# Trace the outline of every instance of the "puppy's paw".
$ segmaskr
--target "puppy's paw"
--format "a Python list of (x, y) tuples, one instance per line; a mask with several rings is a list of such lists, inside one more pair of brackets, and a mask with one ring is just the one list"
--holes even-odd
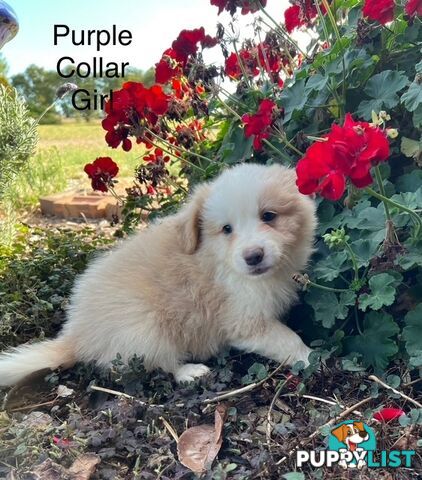
[(298, 361), (302, 361), (305, 363), (305, 367), (306, 367), (310, 364), (309, 359), (309, 355), (314, 351), (311, 349), (303, 344), (298, 350), (295, 357), (294, 361), (296, 362)]
[(196, 379), (200, 377), (204, 376), (210, 373), (210, 369), (206, 366), (202, 364), (185, 364), (178, 369), (174, 374), (175, 380), (179, 383), (192, 382)]

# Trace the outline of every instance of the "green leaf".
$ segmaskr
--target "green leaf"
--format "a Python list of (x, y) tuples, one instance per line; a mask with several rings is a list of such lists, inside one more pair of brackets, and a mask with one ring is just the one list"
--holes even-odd
[(413, 140), (409, 138), (405, 137), (402, 137), (401, 142), (401, 151), (405, 156), (410, 158), (414, 157), (415, 158), (419, 157), (420, 154), (422, 149), (422, 143), (419, 141)]
[(362, 230), (377, 231), (384, 229), (385, 225), (385, 214), (382, 208), (368, 207), (361, 210), (356, 208), (352, 211), (352, 216), (345, 217), (344, 224), (350, 228)]
[[(413, 192), (403, 192), (392, 196), (391, 199), (396, 202), (411, 209), (417, 209), (422, 208), (422, 186)], [(395, 211), (397, 207), (392, 207), (393, 211)]]
[(402, 336), (405, 342), (405, 347), (407, 352), (411, 357), (420, 355), (422, 350), (422, 303), (420, 303), (415, 309), (407, 313), (404, 319), (406, 325), (403, 329)]
[(290, 473), (283, 474), (282, 477), (283, 479), (288, 480), (305, 480), (305, 476), (303, 473), (299, 472), (288, 472)]
[(362, 360), (365, 366), (372, 366), (378, 370), (383, 370), (387, 367), (391, 357), (398, 352), (398, 347), (396, 342), (390, 338), (399, 332), (399, 328), (392, 316), (382, 312), (371, 312), (365, 316), (364, 323), (363, 334), (347, 338), (346, 343), (347, 349), (351, 352), (357, 352), (362, 354)]
[(389, 306), (394, 302), (396, 293), (397, 279), (393, 276), (387, 273), (381, 273), (371, 277), (369, 280), (369, 285), (371, 292), (362, 294), (359, 298), (359, 308), (364, 312), (368, 307), (374, 310), (378, 310), (384, 306)]
[(348, 312), (348, 306), (353, 302), (350, 295), (345, 296), (340, 300), (345, 300), (347, 303), (342, 303), (334, 292), (322, 292), (316, 288), (312, 288), (306, 295), (305, 300), (313, 308), (315, 315), (315, 320), (321, 323), (326, 328), (331, 328), (337, 319), (346, 319)]
[(324, 281), (331, 281), (339, 277), (340, 273), (346, 271), (351, 267), (346, 263), (348, 260), (348, 255), (344, 250), (339, 252), (335, 252), (330, 254), (316, 263), (313, 269), (313, 273), (316, 279)]
[(365, 266), (368, 264), (369, 260), (373, 258), (377, 253), (379, 248), (379, 243), (376, 238), (370, 238), (368, 239), (359, 239), (351, 243), (350, 245), (357, 258), (357, 262), (359, 267)]
[(410, 251), (396, 258), (394, 263), (400, 266), (403, 270), (407, 271), (412, 269), (416, 267), (422, 267), (422, 253), (419, 251)]
[(404, 88), (409, 83), (408, 79), (404, 73), (390, 70), (386, 70), (378, 74), (377, 74), (370, 78), (364, 90), (365, 94), (369, 96), (372, 99), (362, 101), (358, 107), (357, 114), (367, 120), (371, 120), (372, 111), (378, 112), (382, 110), (394, 108), (399, 102), (398, 92)]
[(422, 128), (422, 105), (419, 105), (415, 111), (413, 113), (413, 123), (416, 129), (417, 128)]
[(307, 96), (305, 88), (305, 79), (297, 81), (292, 85), (284, 89), (282, 95), (281, 94), (282, 105), (284, 109), (284, 123), (288, 122), (291, 118), (293, 113), (298, 110), (302, 110), (304, 106), (307, 101)]
[(403, 103), (406, 109), (411, 112), (415, 111), (422, 103), (422, 85), (414, 81), (410, 86), (408, 90), (401, 96), (401, 103)]
[(422, 184), (422, 170), (420, 169), (418, 170), (413, 170), (411, 173), (405, 174), (399, 177), (396, 182), (396, 187), (399, 192), (415, 192)]

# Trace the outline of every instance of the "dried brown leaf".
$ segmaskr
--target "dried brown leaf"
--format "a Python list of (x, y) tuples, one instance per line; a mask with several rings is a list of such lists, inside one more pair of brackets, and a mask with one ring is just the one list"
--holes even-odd
[(189, 428), (180, 436), (178, 444), (178, 453), (179, 461), (185, 466), (196, 473), (202, 473), (209, 470), (221, 447), (223, 438), (222, 433), (227, 410), (225, 405), (221, 404), (216, 407), (215, 414), (215, 425), (201, 425)]
[(88, 480), (94, 472), (96, 467), (100, 462), (101, 460), (99, 456), (91, 453), (87, 453), (80, 456), (75, 460), (71, 466), (68, 471), (71, 476), (72, 480)]

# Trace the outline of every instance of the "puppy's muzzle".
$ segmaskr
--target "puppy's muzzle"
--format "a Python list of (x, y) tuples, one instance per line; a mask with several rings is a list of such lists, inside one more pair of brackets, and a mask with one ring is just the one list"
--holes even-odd
[(243, 257), (245, 261), (248, 266), (256, 266), (260, 264), (264, 258), (264, 249), (260, 247), (256, 248), (244, 250)]

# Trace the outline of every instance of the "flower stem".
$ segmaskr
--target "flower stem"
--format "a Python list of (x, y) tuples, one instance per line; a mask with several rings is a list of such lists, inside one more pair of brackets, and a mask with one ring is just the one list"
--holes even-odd
[[(386, 195), (380, 170), (379, 166), (375, 166), (374, 171), (375, 171), (375, 175), (380, 193), (385, 197), (386, 197)], [(386, 216), (387, 220), (391, 221), (391, 215), (388, 204), (387, 202), (383, 201)]]
[(334, 288), (318, 284), (308, 280), (307, 285), (308, 286), (320, 289), (325, 291), (329, 291), (339, 293), (349, 292), (349, 289), (342, 289)]
[(422, 221), (419, 215), (413, 210), (392, 200), (389, 198), (377, 192), (370, 187), (366, 187), (367, 193), (387, 204), (398, 209), (399, 210), (408, 213), (411, 217), (415, 224), (415, 233), (417, 237), (422, 227)]
[(296, 49), (307, 59), (309, 57), (290, 36), (280, 25), (265, 9), (259, 1), (259, 3), (260, 11), (273, 23), (276, 29), (282, 37)]
[(238, 62), (239, 65), (245, 80), (245, 81), (250, 89), (252, 89), (252, 86), (249, 79), (245, 66), (241, 57), (239, 53), (237, 48), (236, 41), (232, 41), (233, 45)]
[(359, 280), (359, 268), (357, 262), (356, 256), (353, 250), (348, 242), (346, 240), (345, 244), (346, 248), (349, 253), (353, 265), (354, 273), (354, 281)]
[[(213, 160), (209, 158), (197, 153), (193, 151), (189, 151), (181, 147), (177, 146), (177, 147), (166, 140), (160, 137), (154, 133), (154, 132), (147, 128), (144, 129), (155, 138), (169, 147), (175, 150), (185, 154), (192, 155), (211, 163), (218, 163)], [(206, 171), (202, 169), (201, 169), (204, 173)], [(196, 166), (196, 168), (201, 168), (197, 166)]]
[(342, 86), (342, 94), (343, 102), (341, 106), (341, 113), (343, 119), (345, 110), (346, 101), (346, 69), (344, 57), (344, 49), (342, 43), (342, 41), (335, 17), (334, 16), (330, 6), (327, 0), (322, 0), (322, 4), (323, 4), (326, 10), (337, 40), (341, 47), (342, 72), (343, 79)]
[(290, 157), (289, 157), (283, 152), (276, 147), (270, 142), (266, 139), (261, 140), (271, 149), (275, 152), (279, 154), (286, 162), (287, 160), (289, 167), (292, 163)]

